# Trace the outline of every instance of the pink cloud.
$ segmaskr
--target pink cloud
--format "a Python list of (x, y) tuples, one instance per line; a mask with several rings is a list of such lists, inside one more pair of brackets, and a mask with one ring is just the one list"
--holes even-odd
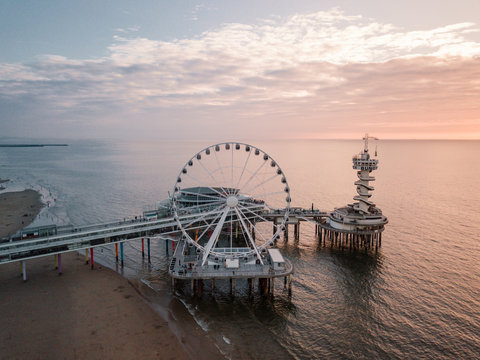
[(479, 30), (473, 23), (461, 23), (423, 31), (408, 31), (357, 16), (348, 16), (336, 8), (327, 12), (297, 15), (284, 20), (260, 22), (256, 25), (228, 24), (193, 38), (167, 42), (142, 38), (115, 37), (108, 56), (91, 60), (74, 60), (59, 56), (44, 56), (29, 64), (0, 64), (0, 104), (6, 104), (9, 112), (0, 113), (2, 119), (16, 116), (32, 121), (33, 128), (45, 129), (43, 122), (63, 124), (58, 128), (96, 126), (101, 134), (110, 134), (109, 127), (115, 124), (115, 131), (131, 134), (131, 121), (136, 118), (138, 136), (158, 132), (180, 136), (196, 136), (209, 133), (204, 124), (211, 126), (221, 136), (255, 133), (259, 136), (328, 137), (342, 137), (370, 131), (389, 137), (402, 136), (435, 136), (480, 137), (480, 110), (477, 104), (480, 97), (480, 44), (468, 39), (468, 34)]

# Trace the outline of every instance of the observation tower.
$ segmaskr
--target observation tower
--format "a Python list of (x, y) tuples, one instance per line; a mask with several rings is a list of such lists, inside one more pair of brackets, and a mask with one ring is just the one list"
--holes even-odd
[(321, 238), (331, 240), (332, 244), (343, 246), (357, 247), (362, 246), (368, 247), (373, 246), (377, 247), (381, 245), (381, 235), (388, 220), (371, 200), (372, 192), (375, 188), (370, 184), (376, 179), (370, 174), (378, 168), (378, 161), (375, 149), (375, 158), (372, 158), (369, 152), (369, 140), (379, 140), (365, 133), (363, 151), (353, 156), (353, 169), (357, 171), (358, 180), (354, 182), (356, 186), (357, 195), (352, 198), (357, 201), (344, 207), (338, 208), (328, 214), (324, 221), (320, 225), (322, 230), (319, 234)]

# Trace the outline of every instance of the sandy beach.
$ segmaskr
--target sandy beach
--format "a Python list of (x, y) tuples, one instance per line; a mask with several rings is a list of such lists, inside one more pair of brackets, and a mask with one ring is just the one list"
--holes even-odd
[[(206, 341), (198, 326), (188, 325), (188, 335), (183, 331), (172, 332), (170, 325), (179, 330), (178, 320), (188, 324), (193, 319), (186, 319), (186, 309), (175, 309), (179, 302), (172, 300), (172, 305), (166, 304), (155, 312), (148, 298), (148, 290), (138, 281), (131, 282), (116, 272), (97, 264), (93, 270), (85, 264), (84, 257), (75, 252), (62, 255), (63, 274), (59, 277), (53, 256), (32, 259), (27, 261), (27, 281), (23, 283), (20, 273), (20, 262), (0, 264), (0, 359), (198, 359), (218, 359), (223, 358), (212, 342)], [(40, 195), (32, 190), (0, 194), (0, 238), (14, 232), (31, 223), (41, 208)], [(159, 310), (163, 313), (174, 311), (179, 319), (159, 316)]]
[[(0, 239), (13, 234), (22, 228), (28, 225), (33, 221), (40, 211), (43, 205), (41, 201), (39, 193), (30, 189), (18, 192), (8, 192), (0, 194)], [(5, 180), (1, 182), (6, 182)]]
[(84, 258), (76, 253), (63, 254), (64, 272), (60, 277), (54, 269), (55, 265), (53, 256), (28, 261), (27, 272), (29, 280), (23, 283), (19, 275), (20, 263), (1, 264), (0, 281), (0, 308), (2, 312), (0, 332), (0, 359), (185, 359), (190, 358), (167, 325), (139, 295), (126, 279), (109, 269), (97, 266), (93, 272), (84, 262)]

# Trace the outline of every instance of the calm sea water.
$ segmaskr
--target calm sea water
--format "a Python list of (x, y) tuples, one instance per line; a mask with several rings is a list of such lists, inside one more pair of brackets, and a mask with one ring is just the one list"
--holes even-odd
[[(278, 242), (282, 251), (295, 265), (292, 298), (285, 293), (281, 281), (277, 281), (274, 298), (248, 297), (242, 284), (237, 284), (237, 296), (230, 297), (227, 284), (219, 283), (213, 295), (206, 286), (202, 297), (190, 298), (188, 287), (180, 288), (171, 296), (180, 299), (201, 326), (227, 356), (234, 359), (285, 358), (307, 359), (312, 358), (396, 358), (469, 359), (480, 358), (480, 155), (480, 141), (379, 141), (378, 146), (380, 163), (373, 199), (390, 220), (383, 237), (382, 247), (378, 252), (342, 251), (320, 246), (311, 225), (302, 224), (300, 241)], [(164, 199), (173, 187), (176, 175), (188, 159), (210, 142), (72, 142), (68, 148), (0, 148), (0, 178), (11, 178), (10, 189), (37, 188), (51, 205), (42, 212), (36, 223), (48, 222), (84, 224), (102, 222), (141, 214), (143, 210), (153, 208), (156, 200)], [(362, 149), (362, 141), (257, 141), (253, 143), (275, 158), (284, 171), (290, 184), (294, 206), (315, 207), (327, 210), (352, 202), (356, 175), (351, 166), (351, 156)], [(167, 258), (164, 243), (153, 243), (152, 266), (145, 266), (139, 253), (140, 244), (129, 244), (126, 249), (126, 265), (131, 273), (159, 291), (168, 292)], [(111, 248), (96, 251), (113, 267)]]

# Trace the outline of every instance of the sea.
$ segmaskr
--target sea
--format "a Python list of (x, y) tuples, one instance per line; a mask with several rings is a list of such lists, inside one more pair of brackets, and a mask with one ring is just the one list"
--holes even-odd
[[(379, 163), (372, 199), (389, 219), (378, 250), (350, 250), (321, 245), (311, 224), (302, 222), (300, 238), (281, 239), (277, 245), (295, 267), (291, 297), (284, 288), (283, 281), (276, 281), (274, 296), (248, 295), (246, 283), (237, 282), (235, 296), (230, 295), (228, 282), (218, 281), (213, 293), (207, 283), (201, 296), (191, 296), (189, 283), (172, 289), (167, 271), (169, 258), (164, 240), (152, 241), (152, 256), (150, 265), (141, 255), (140, 241), (129, 242), (125, 248), (125, 263), (123, 269), (115, 261), (112, 245), (95, 249), (95, 256), (102, 264), (140, 282), (159, 295), (157, 305), (155, 296), (148, 296), (154, 308), (169, 319), (184, 336), (195, 336), (195, 332), (183, 329), (181, 312), (186, 313), (191, 322), (229, 359), (480, 359), (480, 141), (379, 140), (370, 144), (370, 151), (377, 147)], [(66, 147), (0, 148), (0, 178), (11, 180), (4, 191), (32, 188), (40, 192), (46, 205), (33, 224), (83, 225), (134, 217), (156, 207), (156, 202), (168, 197), (183, 166), (196, 153), (212, 143), (207, 141), (92, 141), (55, 139), (70, 144)], [(364, 149), (362, 140), (252, 140), (247, 142), (265, 151), (281, 166), (290, 186), (292, 205), (329, 211), (354, 201), (356, 173), (352, 168), (352, 156)]]

